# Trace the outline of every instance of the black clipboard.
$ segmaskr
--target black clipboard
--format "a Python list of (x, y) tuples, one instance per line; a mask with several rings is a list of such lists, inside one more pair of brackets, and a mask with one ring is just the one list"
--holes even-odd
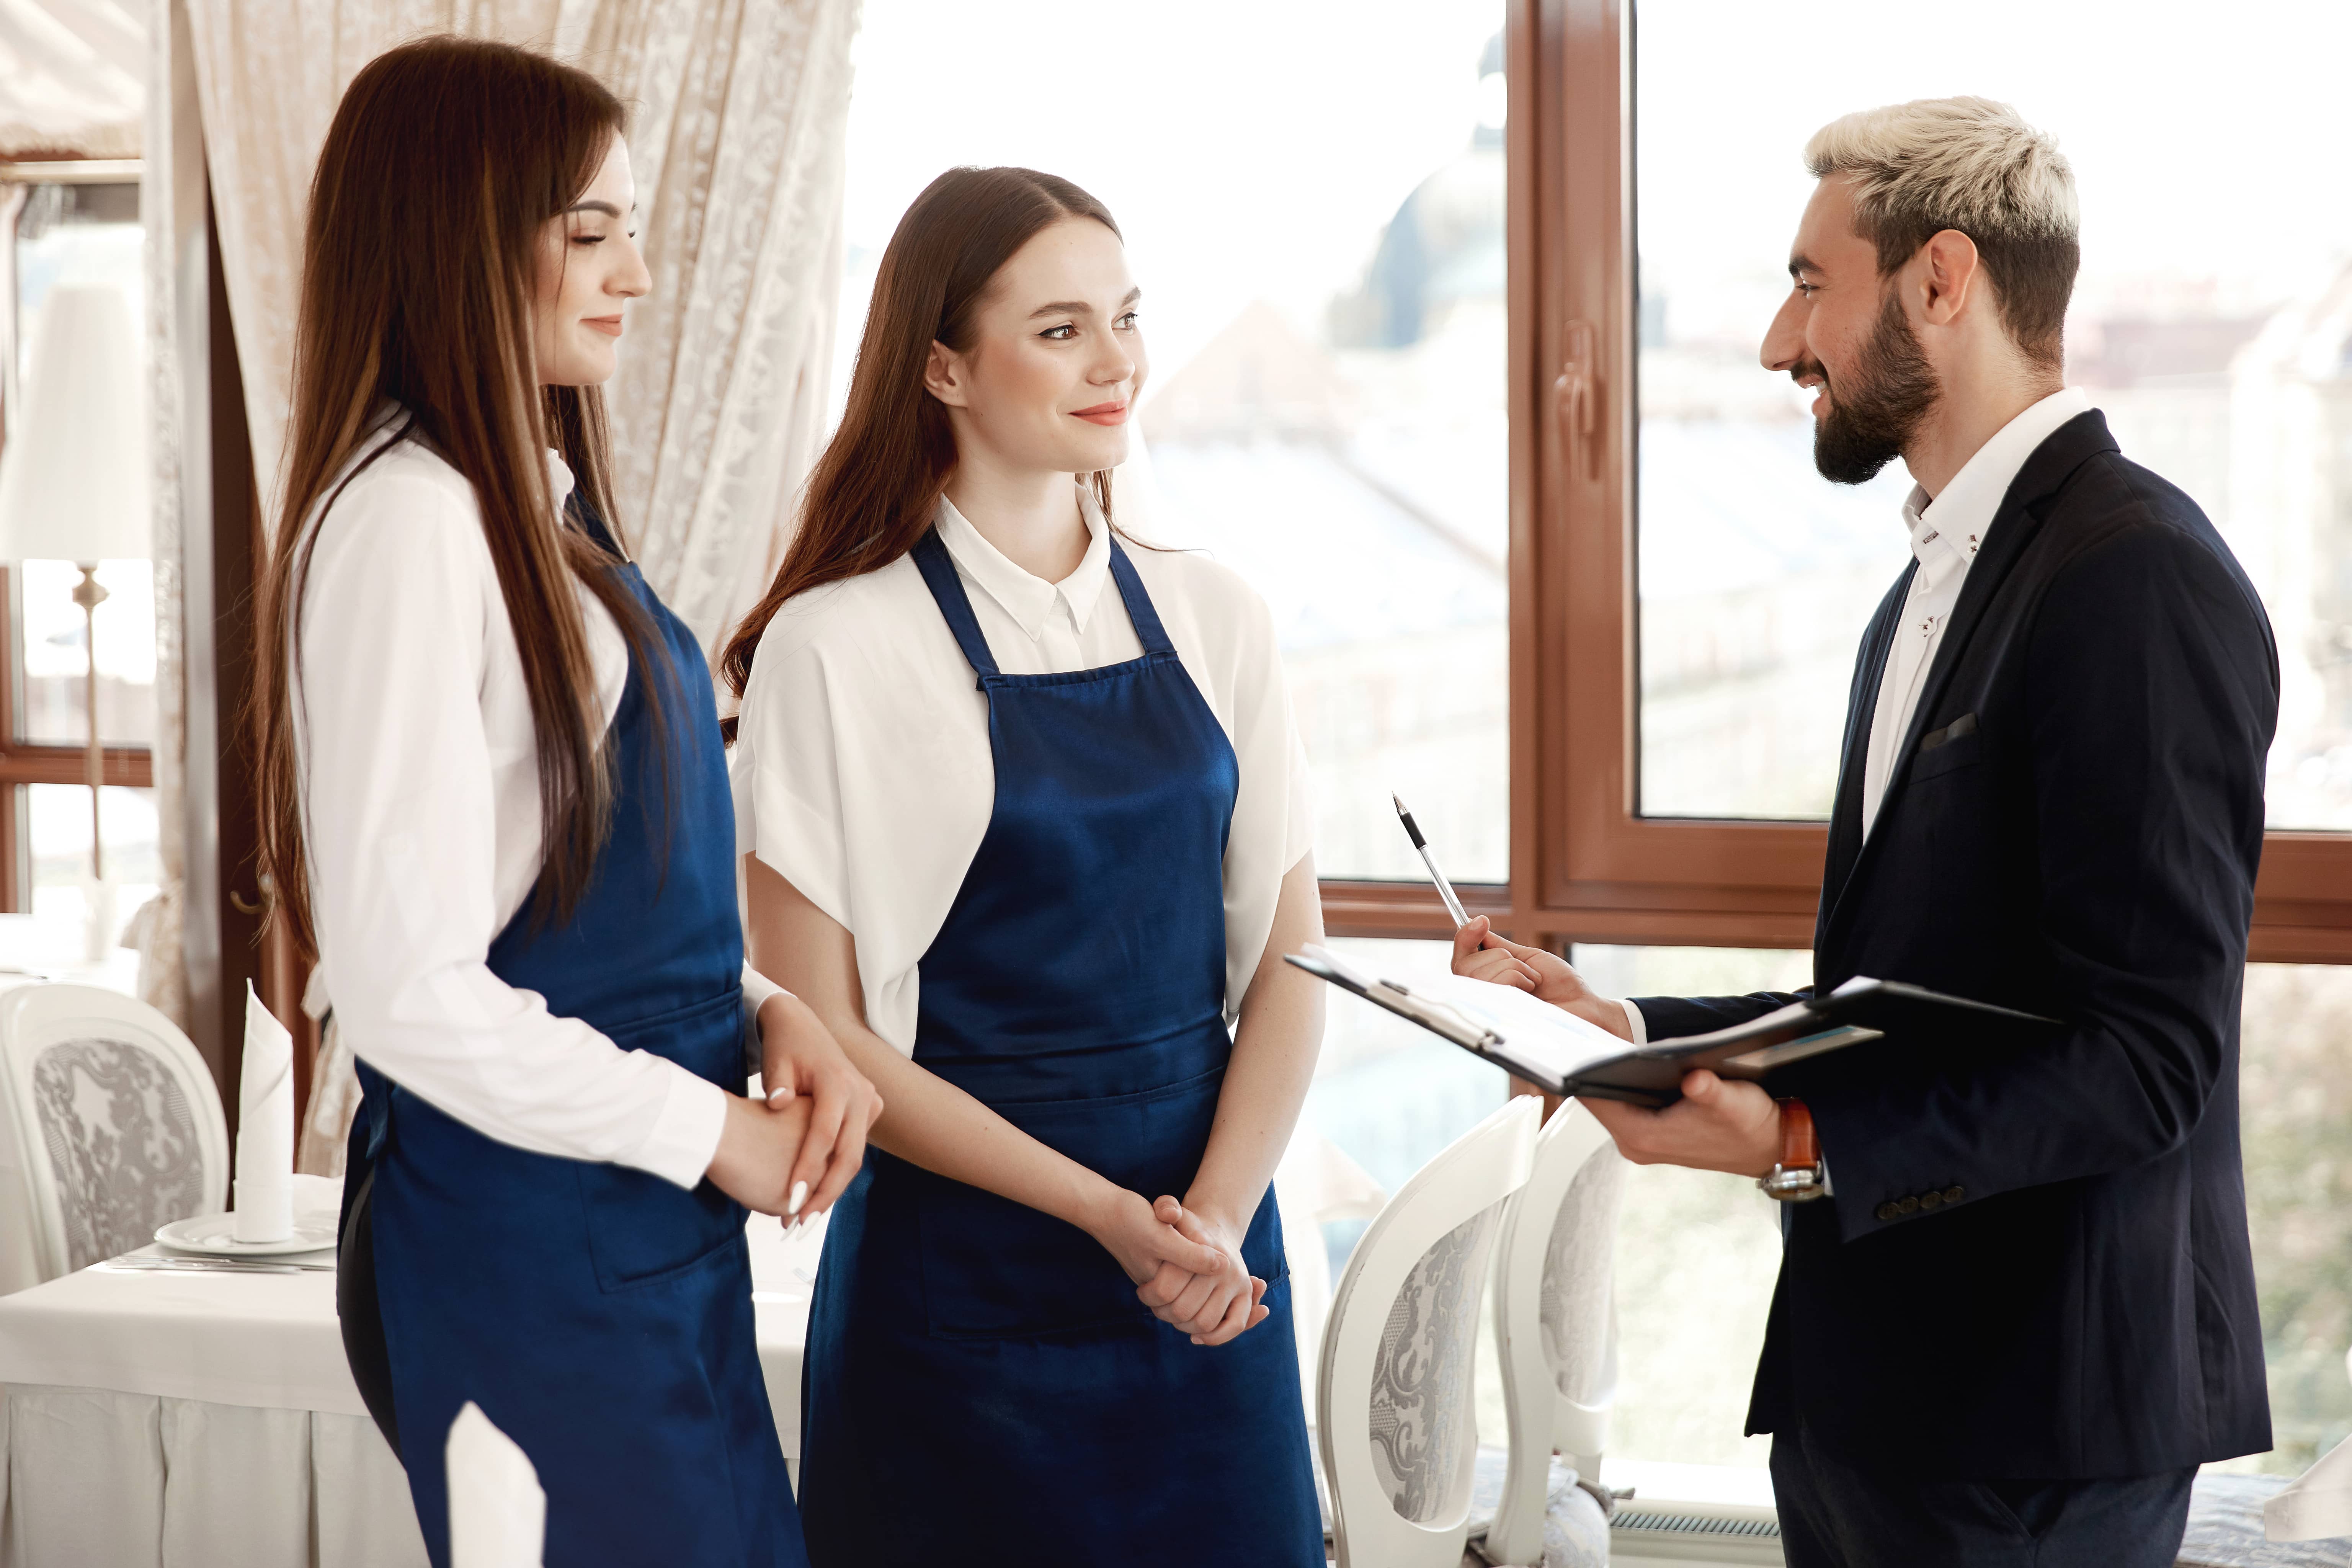
[(1600, 1047), (1601, 1032), (1515, 989), (1454, 976), (1412, 984), (1370, 977), (1324, 949), (1312, 947), (1286, 961), (1557, 1095), (1617, 1100), (1655, 1108), (1679, 1100), (1682, 1076), (1702, 1067), (1727, 1078), (1763, 1082), (1780, 1068), (1889, 1037), (1907, 1046), (1995, 1037), (2014, 1044), (2053, 1036), (2064, 1026), (2057, 1020), (1897, 982), (1857, 976), (1834, 990), (1722, 1030), (1627, 1048), (1612, 1036)]

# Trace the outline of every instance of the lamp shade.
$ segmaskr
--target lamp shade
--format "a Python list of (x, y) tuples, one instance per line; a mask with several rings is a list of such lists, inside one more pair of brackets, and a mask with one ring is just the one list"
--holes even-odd
[(5, 446), (0, 447), (0, 560), (51, 559), (79, 562), (147, 557), (152, 550), (144, 399), (130, 308), (120, 288), (102, 284), (59, 284), (49, 292), (36, 333), (29, 373), (22, 384), (18, 407), (8, 410)]

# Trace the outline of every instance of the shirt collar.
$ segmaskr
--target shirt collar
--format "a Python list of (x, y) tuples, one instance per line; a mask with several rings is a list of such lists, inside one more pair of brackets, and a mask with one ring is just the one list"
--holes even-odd
[(1108, 525), (1088, 486), (1078, 485), (1079, 511), (1090, 535), (1087, 549), (1076, 569), (1059, 584), (1049, 584), (1007, 559), (942, 495), (935, 524), (952, 559), (969, 579), (989, 595), (1033, 641), (1041, 637), (1045, 619), (1057, 599), (1066, 605), (1076, 630), (1084, 633), (1108, 578), (1110, 543)]
[(1927, 567), (1943, 552), (1964, 562), (1972, 560), (2017, 475), (2035, 450), (2057, 429), (2093, 406), (2086, 391), (2066, 387), (2028, 406), (1986, 441), (1933, 500), (1916, 483), (1903, 508), (1914, 554)]

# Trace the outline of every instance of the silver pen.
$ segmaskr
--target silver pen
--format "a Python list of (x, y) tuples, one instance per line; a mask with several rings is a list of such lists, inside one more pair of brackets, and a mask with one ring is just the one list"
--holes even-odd
[(1447, 910), (1457, 929), (1467, 924), (1469, 919), (1458, 897), (1441, 869), (1409, 810), (1398, 796), (1392, 793), (1392, 801), (1402, 826), (1423, 862)]

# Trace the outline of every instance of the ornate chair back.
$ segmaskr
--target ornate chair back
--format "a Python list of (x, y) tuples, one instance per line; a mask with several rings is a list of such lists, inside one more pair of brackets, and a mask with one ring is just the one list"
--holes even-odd
[(186, 1037), (158, 1010), (134, 998), (99, 987), (52, 983), (0, 993), (0, 1114), (7, 1124), (0, 1142), (14, 1142), (15, 1172), (0, 1171), (0, 1184), (15, 1174), (30, 1220), (34, 1270), (44, 1281), (149, 1243), (163, 1223), (226, 1210), (229, 1158), (224, 1114), (214, 1079)]
[(1502, 1497), (1481, 1549), (1491, 1563), (1542, 1563), (1551, 1455), (1562, 1451), (1583, 1481), (1597, 1489), (1617, 1378), (1613, 1257), (1626, 1166), (1605, 1131), (1582, 1105), (1565, 1102), (1538, 1137), (1529, 1180), (1507, 1203), (1501, 1224), (1495, 1289), (1495, 1322), (1509, 1431), (1509, 1455)]
[(1356, 1248), (1335, 1292), (1319, 1366), (1318, 1440), (1330, 1491), (1338, 1568), (1456, 1568), (1465, 1549), (1476, 1452), (1474, 1397), (1477, 1314), (1505, 1201), (1528, 1180), (1540, 1116), (1538, 1100), (1521, 1096), (1486, 1120), (1420, 1170), (1375, 1218)]

